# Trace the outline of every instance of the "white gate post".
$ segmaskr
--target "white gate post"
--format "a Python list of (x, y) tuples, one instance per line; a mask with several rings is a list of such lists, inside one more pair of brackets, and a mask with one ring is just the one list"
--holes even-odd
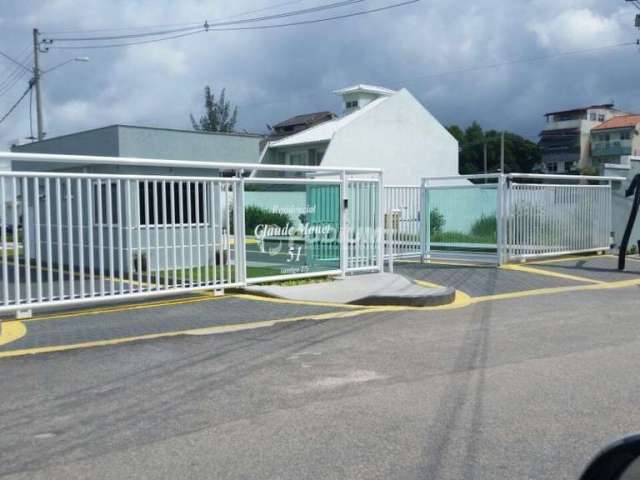
[(345, 278), (346, 276), (348, 265), (348, 216), (349, 209), (348, 202), (348, 182), (346, 172), (344, 169), (341, 173), (340, 195), (341, 199), (340, 212), (341, 212), (340, 221), (340, 262), (341, 278)]
[(376, 232), (378, 243), (377, 256), (378, 272), (384, 272), (384, 250), (385, 246), (384, 225), (384, 220), (385, 192), (383, 174), (382, 172), (379, 173), (378, 196), (378, 231)]
[(237, 175), (238, 181), (234, 184), (235, 202), (234, 228), (235, 250), (235, 257), (236, 281), (246, 286), (246, 256), (245, 227), (244, 188), (245, 184), (242, 170), (238, 170)]
[(502, 266), (505, 262), (506, 234), (505, 230), (507, 214), (508, 214), (506, 206), (506, 199), (508, 195), (508, 187), (505, 183), (505, 174), (501, 173), (498, 178), (496, 223), (497, 231), (497, 262), (498, 266)]
[(427, 222), (428, 217), (429, 219), (428, 210), (426, 196), (425, 179), (421, 179), (420, 190), (419, 199), (420, 197), (420, 205), (418, 210), (420, 218), (419, 217), (420, 239), (420, 260), (423, 264), (426, 258), (427, 242), (426, 234)]

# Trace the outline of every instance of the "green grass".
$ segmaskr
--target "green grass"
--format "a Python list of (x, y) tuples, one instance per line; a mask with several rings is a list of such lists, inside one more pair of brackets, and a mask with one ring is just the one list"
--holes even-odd
[[(179, 281), (192, 279), (196, 280), (213, 279), (214, 275), (214, 266), (202, 267), (196, 267), (189, 269), (179, 269), (169, 272), (169, 278), (175, 278)], [(247, 277), (252, 278), (272, 276), (281, 274), (280, 269), (265, 267), (255, 267), (247, 266)], [(215, 267), (216, 279), (223, 277), (227, 278), (229, 274), (229, 268), (225, 266), (224, 271), (221, 266)], [(235, 279), (235, 266), (230, 266), (231, 279)], [(163, 270), (160, 277), (164, 279), (167, 273)]]

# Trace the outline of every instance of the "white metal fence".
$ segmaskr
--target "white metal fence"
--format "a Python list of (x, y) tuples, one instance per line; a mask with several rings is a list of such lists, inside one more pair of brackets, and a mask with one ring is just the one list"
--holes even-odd
[[(110, 301), (117, 297), (141, 297), (209, 289), (217, 290), (268, 281), (382, 270), (382, 173), (375, 169), (342, 169), (273, 165), (248, 165), (98, 157), (0, 153), (0, 159), (59, 164), (100, 172), (114, 165), (156, 169), (157, 175), (124, 175), (105, 173), (58, 172), (53, 165), (50, 172), (0, 172), (0, 311), (26, 310), (44, 306)], [(251, 210), (245, 203), (247, 194), (267, 184), (274, 204)], [(167, 175), (167, 167), (233, 172), (234, 177)], [(287, 178), (255, 178), (246, 176), (252, 170), (287, 172)]]
[(387, 256), (391, 255), (396, 258), (419, 256), (421, 252), (421, 231), (422, 191), (420, 186), (385, 186), (385, 201), (386, 223), (388, 227), (387, 240)]
[[(389, 259), (405, 257), (472, 259), (501, 263), (529, 258), (608, 249), (611, 230), (611, 182), (622, 178), (516, 174), (460, 176), (423, 179), (420, 186), (384, 186), (380, 170), (252, 164), (238, 164), (101, 157), (0, 153), (0, 159), (41, 165), (54, 164), (49, 171), (0, 172), (0, 311), (26, 310), (43, 306), (109, 301), (117, 297), (140, 297), (208, 289), (218, 290), (269, 281), (383, 270), (384, 255)], [(114, 166), (144, 170), (155, 174), (123, 175), (111, 173)], [(168, 166), (183, 171), (212, 171), (212, 175), (167, 175)], [(258, 204), (247, 205), (247, 198), (259, 190), (267, 193)], [(281, 175), (269, 178), (251, 176), (246, 173), (268, 170)]]
[(2, 306), (27, 308), (44, 303), (62, 304), (113, 296), (135, 296), (210, 288), (222, 288), (240, 285), (242, 280), (234, 264), (240, 239), (232, 236), (229, 206), (239, 183), (234, 179), (203, 179), (198, 177), (112, 176), (82, 174), (2, 173), (0, 177), (0, 237), (2, 286), (0, 298)]

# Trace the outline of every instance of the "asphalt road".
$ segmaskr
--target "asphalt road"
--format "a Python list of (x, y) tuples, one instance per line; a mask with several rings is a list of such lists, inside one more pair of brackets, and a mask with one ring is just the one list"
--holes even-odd
[(292, 323), (259, 330), (195, 337), (180, 337), (106, 347), (0, 360), (0, 477), (10, 479), (126, 479), (130, 478), (275, 479), (574, 479), (593, 454), (611, 439), (640, 429), (640, 377), (636, 368), (640, 363), (640, 290), (632, 288), (575, 292), (475, 304), (467, 308), (442, 311), (382, 312), (350, 318)]

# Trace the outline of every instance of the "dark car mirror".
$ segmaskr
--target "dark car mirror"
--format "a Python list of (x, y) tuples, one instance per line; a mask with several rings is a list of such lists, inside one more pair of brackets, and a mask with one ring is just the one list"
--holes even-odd
[(590, 463), (580, 478), (580, 480), (640, 480), (640, 434), (626, 437), (611, 444), (599, 453)]

